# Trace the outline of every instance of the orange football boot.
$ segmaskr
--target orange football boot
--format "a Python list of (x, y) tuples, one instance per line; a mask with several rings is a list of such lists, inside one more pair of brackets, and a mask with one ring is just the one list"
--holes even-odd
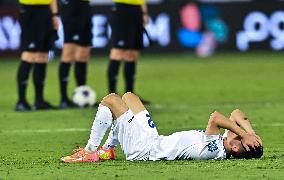
[(74, 154), (73, 154), (70, 156), (62, 157), (61, 160), (62, 161), (66, 163), (75, 163), (92, 162), (96, 162), (100, 160), (99, 154), (98, 151), (92, 152), (87, 152), (85, 149), (81, 148), (80, 148), (76, 150), (75, 149)]

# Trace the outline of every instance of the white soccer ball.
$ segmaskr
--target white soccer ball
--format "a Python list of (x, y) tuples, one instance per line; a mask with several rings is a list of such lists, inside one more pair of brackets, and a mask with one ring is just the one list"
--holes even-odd
[(80, 107), (88, 107), (93, 106), (96, 102), (96, 94), (94, 90), (88, 86), (80, 86), (76, 88), (73, 93), (73, 102)]

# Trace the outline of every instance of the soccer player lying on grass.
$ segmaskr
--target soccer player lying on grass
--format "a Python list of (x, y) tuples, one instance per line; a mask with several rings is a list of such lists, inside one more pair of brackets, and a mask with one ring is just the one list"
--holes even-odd
[[(95, 162), (100, 160), (115, 159), (114, 149), (119, 143), (127, 160), (189, 160), (226, 159), (233, 157), (236, 158), (259, 158), (263, 155), (261, 138), (256, 135), (244, 113), (239, 110), (233, 111), (229, 120), (224, 116), (216, 111), (212, 113), (208, 122), (206, 131), (201, 131), (195, 130), (178, 132), (168, 136), (163, 136), (159, 135), (152, 119), (139, 98), (134, 93), (127, 93), (121, 97), (115, 94), (107, 95), (102, 101), (98, 109), (91, 131), (90, 137), (88, 143), (84, 149), (82, 148), (78, 150), (72, 155), (61, 158), (62, 161), (67, 163), (90, 162)], [(99, 147), (104, 135), (111, 125), (111, 129), (108, 138), (103, 146)], [(227, 129), (226, 138), (220, 135), (220, 128)]]

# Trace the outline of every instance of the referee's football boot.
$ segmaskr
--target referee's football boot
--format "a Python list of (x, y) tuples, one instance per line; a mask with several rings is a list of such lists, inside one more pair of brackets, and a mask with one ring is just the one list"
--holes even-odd
[(60, 105), (59, 103), (58, 109), (62, 109), (73, 108), (78, 108), (78, 106), (70, 100), (68, 99), (64, 100), (61, 100)]
[(45, 101), (38, 101), (40, 102), (36, 102), (33, 107), (33, 110), (50, 110), (57, 109), (49, 103)]
[(31, 106), (25, 101), (24, 102), (18, 101), (16, 105), (15, 110), (16, 111), (22, 112), (29, 111), (31, 110)]

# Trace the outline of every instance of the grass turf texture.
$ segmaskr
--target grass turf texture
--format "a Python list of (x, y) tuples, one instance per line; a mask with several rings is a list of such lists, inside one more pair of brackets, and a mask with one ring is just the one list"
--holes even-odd
[[(160, 134), (167, 135), (177, 131), (206, 128), (206, 124), (210, 113), (215, 110), (229, 114), (232, 109), (239, 108), (246, 112), (250, 118), (256, 130), (263, 137), (264, 147), (264, 155), (262, 159), (256, 160), (190, 161), (127, 162), (119, 148), (117, 152), (117, 160), (100, 162), (92, 164), (65, 164), (58, 161), (61, 156), (69, 155), (77, 145), (84, 146), (87, 140), (96, 109), (92, 108), (83, 109), (22, 113), (14, 112), (14, 107), (16, 100), (16, 70), (19, 62), (15, 60), (0, 61), (0, 79), (1, 83), (0, 94), (0, 179), (63, 179), (114, 179), (214, 179), (257, 179), (261, 178), (268, 179), (284, 179), (284, 146), (283, 142), (284, 112), (284, 85), (283, 81), (284, 73), (283, 53), (262, 53), (238, 54), (218, 54), (208, 59), (198, 59), (194, 56), (184, 55), (144, 55), (139, 63), (136, 88), (139, 95), (146, 99), (151, 100), (152, 104), (148, 108)], [(106, 93), (106, 75), (107, 57), (93, 57), (89, 66), (88, 81), (90, 86), (95, 89), (100, 100)], [(58, 60), (49, 64), (45, 91), (46, 99), (57, 105), (59, 100), (57, 75), (58, 65)], [(30, 79), (28, 90), (28, 101), (33, 102), (33, 85)], [(71, 71), (69, 93), (74, 88), (73, 71)], [(121, 74), (119, 80), (119, 92), (123, 93), (123, 79)]]

